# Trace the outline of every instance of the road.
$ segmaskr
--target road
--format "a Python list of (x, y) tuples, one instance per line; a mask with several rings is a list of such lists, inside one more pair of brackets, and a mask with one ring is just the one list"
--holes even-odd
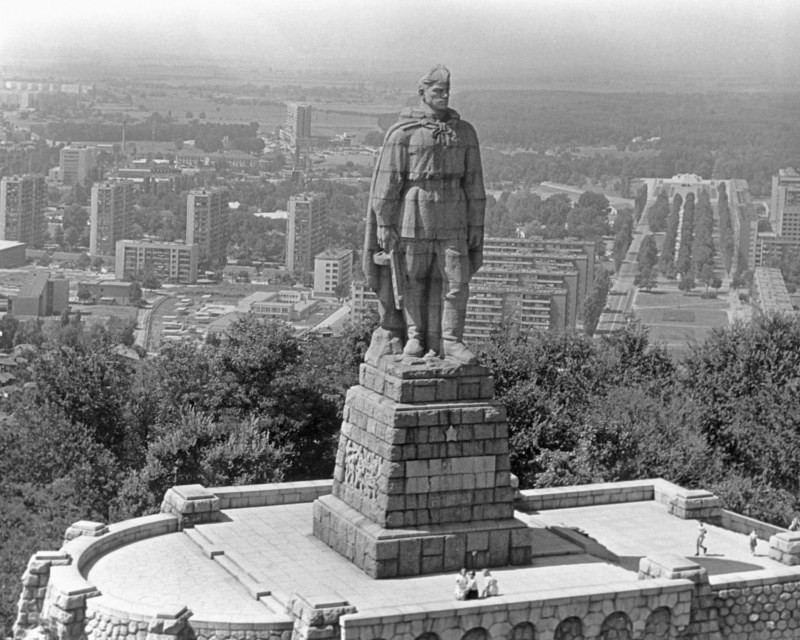
[(631, 311), (636, 291), (634, 281), (637, 269), (636, 263), (641, 243), (645, 236), (649, 234), (648, 213), (644, 211), (635, 229), (631, 245), (617, 275), (614, 279), (613, 285), (609, 293), (606, 310), (602, 313), (595, 333), (598, 334), (609, 333), (624, 327)]
[(149, 301), (150, 305), (146, 308), (140, 308), (137, 313), (137, 325), (139, 328), (135, 333), (135, 344), (146, 350), (148, 345), (151, 326), (152, 313), (163, 301), (167, 299), (167, 296), (159, 296)]

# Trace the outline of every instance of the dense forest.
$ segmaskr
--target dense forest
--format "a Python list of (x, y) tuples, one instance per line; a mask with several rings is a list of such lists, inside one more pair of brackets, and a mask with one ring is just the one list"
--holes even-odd
[[(9, 632), (26, 558), (37, 549), (58, 547), (65, 527), (77, 519), (117, 520), (156, 511), (165, 489), (174, 484), (198, 482), (209, 486), (330, 477), (346, 388), (355, 383), (371, 325), (351, 326), (341, 339), (299, 338), (281, 324), (263, 323), (247, 316), (234, 324), (223, 338), (198, 348), (190, 343), (165, 343), (159, 356), (132, 362), (117, 348), (130, 340), (129, 327), (86, 328), (70, 319), (43, 333), (22, 325), (3, 330), (28, 332), (19, 338), (37, 344), (29, 355), (32, 386), (9, 399), (0, 426), (0, 502), (0, 627)], [(583, 334), (537, 333), (523, 336), (501, 327), (479, 354), (496, 379), (496, 397), (508, 407), (512, 468), (526, 488), (660, 476), (688, 487), (705, 487), (719, 494), (727, 508), (785, 526), (791, 519), (799, 490), (800, 440), (795, 424), (800, 405), (800, 319), (777, 316), (718, 330), (679, 361), (650, 341), (646, 330), (636, 325), (595, 340)]]
[[(779, 168), (800, 165), (800, 101), (796, 94), (706, 93), (701, 94), (625, 93), (608, 94), (558, 91), (473, 91), (458, 94), (456, 108), (476, 126), (484, 146), (508, 152), (486, 154), (489, 180), (515, 180), (524, 184), (549, 180), (578, 184), (581, 176), (594, 180), (628, 177), (669, 177), (678, 173), (695, 173), (707, 179), (741, 178), (747, 180), (754, 195), (769, 194), (771, 177)], [(578, 147), (613, 147), (606, 153), (580, 154)]]

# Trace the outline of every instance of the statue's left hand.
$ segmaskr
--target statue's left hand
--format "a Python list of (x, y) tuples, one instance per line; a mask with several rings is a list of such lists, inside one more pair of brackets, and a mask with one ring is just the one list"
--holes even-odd
[(481, 245), (483, 238), (483, 227), (477, 226), (469, 226), (468, 229), (468, 245), (470, 249), (476, 248)]

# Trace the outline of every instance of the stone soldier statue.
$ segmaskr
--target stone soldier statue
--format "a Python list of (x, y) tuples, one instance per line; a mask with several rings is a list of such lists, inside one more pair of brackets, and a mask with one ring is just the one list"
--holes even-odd
[(450, 72), (439, 64), (419, 80), (420, 105), (401, 112), (399, 121), (388, 130), (374, 173), (371, 188), (364, 256), (364, 271), (370, 285), (378, 294), (382, 326), (374, 333), (367, 360), (390, 354), (418, 357), (436, 355), (452, 359), (461, 364), (475, 364), (475, 355), (462, 343), (470, 278), (482, 263), (482, 255), (485, 196), (478, 140), (474, 128), (449, 107)]

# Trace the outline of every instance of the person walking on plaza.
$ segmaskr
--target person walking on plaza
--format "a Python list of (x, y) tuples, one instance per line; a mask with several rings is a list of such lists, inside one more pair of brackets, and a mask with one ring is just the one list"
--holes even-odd
[(756, 531), (752, 530), (749, 536), (749, 542), (751, 553), (751, 555), (756, 555), (756, 550), (758, 539)]
[(697, 539), (696, 544), (696, 551), (695, 555), (700, 555), (700, 551), (702, 548), (703, 555), (707, 555), (707, 548), (704, 544), (704, 541), (707, 534), (707, 530), (701, 520), (699, 523)]

